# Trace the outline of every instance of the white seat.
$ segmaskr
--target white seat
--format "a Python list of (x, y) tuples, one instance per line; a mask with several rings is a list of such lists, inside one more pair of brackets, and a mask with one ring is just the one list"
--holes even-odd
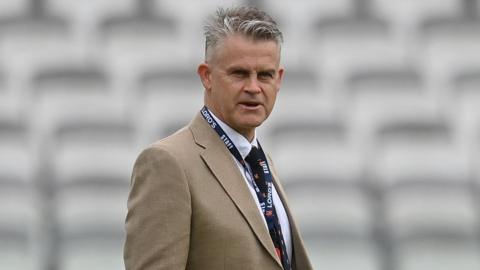
[(310, 57), (316, 64), (317, 69), (323, 73), (320, 87), (324, 92), (324, 94), (334, 101), (336, 110), (342, 114), (346, 108), (348, 110), (350, 95), (348, 79), (351, 75), (363, 70), (367, 67), (380, 70), (405, 66), (405, 60), (408, 55), (404, 49), (403, 45), (394, 40), (390, 35), (384, 33), (368, 32), (363, 35), (361, 31), (353, 33), (340, 31), (338, 33), (325, 35), (325, 37), (319, 38), (315, 49)]
[[(350, 142), (349, 134), (341, 122), (335, 124), (321, 123), (313, 123), (305, 122), (313, 129), (309, 131), (308, 128), (302, 132), (302, 128), (295, 125), (290, 128), (292, 132), (278, 131), (274, 129), (270, 139), (271, 143), (267, 149), (272, 152), (272, 157), (282, 179), (286, 185), (302, 179), (313, 179), (317, 181), (340, 181), (344, 183), (356, 185), (361, 178), (361, 174), (364, 163), (364, 158)], [(314, 128), (318, 125), (318, 131)]]
[(71, 0), (47, 0), (46, 3), (48, 3), (47, 7), (51, 12), (62, 14), (71, 19), (73, 26), (75, 39), (78, 45), (78, 46), (85, 45), (84, 42), (90, 42), (94, 43), (98, 41), (95, 30), (99, 23), (104, 17), (116, 14), (123, 14), (134, 9), (135, 0), (100, 0), (92, 2), (88, 2)]
[(38, 217), (36, 213), (37, 209), (35, 207), (34, 193), (32, 189), (24, 188), (26, 189), (12, 188), (2, 186), (2, 191), (1, 193), (2, 197), (1, 202), (2, 202), (0, 210), (3, 216), (0, 225), (1, 234), (5, 235), (5, 234), (14, 236), (16, 235), (23, 236), (26, 246), (26, 250), (31, 249), (33, 246), (35, 228), (38, 224)]
[[(456, 134), (455, 135), (458, 142), (469, 154), (472, 159), (477, 159), (478, 156), (475, 150), (478, 145), (478, 133), (480, 129), (480, 93), (477, 91), (480, 86), (480, 71), (479, 73), (480, 63), (478, 68), (465, 70), (454, 75), (451, 79), (452, 83), (448, 93), (450, 106), (446, 109), (450, 118), (454, 124)], [(471, 168), (475, 171), (475, 165)]]
[(137, 120), (137, 130), (143, 144), (146, 145), (161, 138), (159, 136), (168, 135), (175, 129), (185, 125), (199, 112), (203, 105), (203, 87), (198, 77), (193, 69), (178, 68), (171, 71), (153, 69), (149, 73), (145, 73), (142, 79), (139, 81), (138, 92), (135, 98), (134, 106)]
[(475, 202), (471, 191), (459, 188), (445, 187), (430, 188), (414, 187), (394, 190), (385, 194), (385, 199), (384, 204), (387, 224), (389, 227), (392, 238), (399, 238), (414, 237), (433, 234), (472, 235), (476, 233), (479, 222), (475, 206)]
[[(187, 64), (192, 63), (198, 63), (204, 60), (204, 45), (203, 26), (208, 16), (216, 11), (218, 7), (228, 8), (234, 6), (248, 5), (248, 2), (241, 0), (231, 0), (227, 2), (222, 0), (207, 0), (199, 2), (187, 0), (153, 0), (156, 4), (156, 12), (160, 14), (172, 14), (178, 22), (178, 35), (173, 45), (180, 50), (170, 50), (171, 60), (175, 60), (171, 63), (178, 63), (178, 61), (183, 61), (187, 58)], [(264, 6), (263, 1), (258, 1), (261, 8)], [(166, 60), (165, 53), (162, 57)], [(266, 8), (267, 13), (270, 10)], [(281, 3), (283, 5), (288, 3)], [(182, 12), (178, 13), (180, 9)], [(293, 43), (294, 38), (291, 39)]]
[[(53, 172), (60, 189), (63, 185), (67, 186), (103, 185), (113, 184), (115, 186), (128, 186), (131, 171), (137, 151), (135, 140), (135, 134), (133, 128), (127, 123), (122, 123), (104, 122), (96, 120), (92, 120), (81, 123), (71, 123), (60, 128), (52, 139), (57, 143), (51, 147), (52, 155)], [(93, 177), (94, 182), (88, 180)], [(107, 181), (105, 183), (95, 181)], [(80, 183), (83, 181), (88, 181), (85, 183)]]
[[(466, 33), (452, 25), (453, 29), (444, 31), (435, 32), (423, 38), (422, 46), (418, 47), (418, 55), (417, 59), (423, 68), (426, 81), (427, 91), (431, 93), (432, 97), (446, 115), (455, 117), (458, 108), (451, 103), (456, 104), (458, 96), (458, 92), (453, 88), (458, 86), (452, 79), (459, 74), (471, 70), (479, 69), (480, 63), (480, 56), (477, 49), (480, 45), (480, 36), (475, 32), (478, 26), (467, 27)], [(451, 119), (455, 122), (455, 118)]]
[(184, 12), (182, 16), (185, 20), (188, 20), (190, 27), (200, 22), (206, 18), (206, 16), (210, 14), (215, 11), (217, 7), (229, 7), (235, 4), (242, 4), (244, 1), (236, 0), (231, 1), (226, 5), (225, 1), (219, 0), (206, 0), (200, 3), (188, 1), (189, 0), (181, 0), (177, 1), (173, 0), (154, 0), (157, 12), (160, 12), (170, 14), (174, 14), (178, 12), (179, 7), (182, 7)]
[(110, 144), (106, 143), (105, 145), (85, 144), (81, 144), (66, 146), (58, 150), (54, 157), (55, 173), (61, 183), (58, 184), (75, 185), (75, 181), (81, 181), (89, 179), (89, 177), (96, 177), (98, 181), (103, 181), (107, 182), (114, 181), (121, 181), (117, 184), (123, 184), (128, 185), (129, 179), (135, 156), (136, 148), (131, 145), (118, 144), (112, 143)]
[(316, 89), (312, 91), (297, 91), (292, 84), (286, 83), (279, 91), (274, 109), (267, 120), (263, 123), (261, 127), (257, 129), (262, 134), (267, 134), (278, 125), (282, 125), (285, 123), (293, 123), (297, 121), (302, 122), (310, 122), (315, 123), (340, 118), (341, 114), (336, 113), (334, 106), (334, 100), (326, 92)]
[(321, 79), (318, 71), (315, 66), (302, 67), (298, 68), (293, 66), (286, 66), (283, 79), (278, 93), (274, 112), (267, 123), (272, 122), (276, 122), (281, 123), (297, 117), (306, 117), (315, 118), (320, 117), (319, 114), (324, 113), (329, 109), (328, 105), (329, 99), (322, 91), (321, 86)]
[(11, 84), (11, 79), (10, 74), (8, 69), (0, 68), (0, 121), (19, 121), (22, 117), (24, 112), (22, 109), (22, 100), (21, 93), (19, 93), (18, 89), (12, 89)]
[(460, 148), (455, 143), (453, 139), (451, 127), (447, 124), (440, 120), (424, 120), (419, 118), (415, 121), (413, 120), (391, 126), (378, 134), (378, 143), (376, 146), (376, 152), (371, 160), (374, 175), (379, 178), (379, 183), (387, 188), (394, 188), (398, 186), (420, 183), (429, 182), (433, 185), (441, 185), (447, 183), (454, 185), (465, 186), (468, 182), (468, 158)]
[(40, 228), (41, 216), (44, 206), (39, 198), (35, 182), (36, 163), (35, 154), (29, 142), (29, 137), (28, 130), (24, 124), (20, 122), (2, 122), (0, 125), (0, 217), (0, 240), (3, 244), (0, 247), (0, 268), (5, 269), (34, 269), (40, 263), (38, 255), (39, 253), (38, 247), (40, 236), (43, 233)]
[(8, 121), (0, 122), (0, 183), (16, 186), (23, 186), (27, 187), (32, 185), (32, 180), (36, 169), (35, 166), (35, 154), (31, 146), (28, 130), (23, 122)]
[(308, 93), (312, 94), (319, 91), (319, 77), (316, 73), (316, 70), (313, 68), (308, 68), (294, 69), (287, 68), (282, 81), (281, 87), (282, 95), (295, 96), (304, 93)]
[[(106, 186), (100, 187), (91, 184), (91, 187), (73, 188), (60, 190), (56, 199), (59, 205), (57, 211), (57, 217), (62, 241), (69, 241), (65, 239), (93, 236), (96, 235), (100, 237), (103, 235), (109, 235), (114, 232), (119, 233), (123, 232), (125, 218), (127, 211), (126, 203), (128, 196), (128, 185), (121, 187), (110, 187)], [(91, 181), (95, 180), (92, 176)]]
[(25, 249), (22, 245), (18, 246), (19, 244), (8, 242), (8, 248), (5, 244), (0, 247), (1, 256), (0, 254), (0, 267), (3, 269), (13, 269), (26, 270), (35, 269), (35, 262), (32, 261), (30, 257), (29, 251)]
[(53, 174), (55, 181), (55, 219), (59, 230), (56, 232), (59, 240), (59, 263), (61, 269), (116, 269), (122, 265), (121, 254), (123, 238), (124, 222), (127, 211), (126, 200), (127, 202), (131, 171), (136, 155), (140, 150), (135, 147), (134, 132), (130, 126), (120, 123), (102, 123), (101, 121), (64, 127), (58, 131), (55, 140), (57, 144), (52, 149)]
[(38, 191), (34, 182), (37, 168), (35, 154), (29, 142), (29, 137), (28, 130), (24, 124), (20, 122), (0, 122), (0, 217), (0, 243), (0, 268), (5, 269), (34, 269), (40, 262), (38, 245), (43, 233), (40, 226), (44, 206), (38, 195)]
[(348, 88), (349, 95), (345, 104), (346, 110), (356, 145), (365, 147), (364, 151), (370, 151), (376, 139), (376, 134), (386, 125), (391, 125), (399, 122), (412, 121), (423, 118), (427, 119), (432, 118), (437, 114), (436, 104), (432, 100), (424, 87), (421, 75), (414, 69), (402, 67), (398, 68), (393, 67), (388, 69), (376, 69), (358, 72), (351, 75), (348, 84)]
[(478, 244), (474, 239), (462, 240), (453, 240), (449, 239), (443, 240), (425, 240), (419, 239), (400, 244), (396, 253), (398, 265), (396, 269), (403, 270), (420, 270), (427, 269), (448, 270), (452, 269), (465, 270), (472, 270), (480, 268), (480, 248)]
[(100, 69), (85, 67), (73, 65), (75, 66), (61, 66), (44, 71), (38, 74), (32, 85), (32, 95), (36, 98), (31, 101), (30, 108), (31, 116), (35, 115), (32, 126), (33, 126), (36, 143), (43, 144), (56, 143), (51, 141), (53, 133), (59, 126), (78, 122), (80, 123), (94, 119), (98, 121), (113, 122), (117, 122), (125, 118), (125, 105), (122, 99), (114, 94), (108, 76)]
[(75, 48), (72, 44), (69, 36), (70, 32), (70, 26), (69, 22), (66, 18), (59, 15), (53, 15), (49, 13), (38, 13), (40, 10), (35, 10), (36, 14), (32, 14), (32, 3), (40, 1), (29, 1), (28, 9), (25, 12), (5, 18), (2, 22), (2, 46), (0, 52), (3, 60), (10, 72), (15, 68), (29, 71), (35, 68), (39, 65), (47, 64), (58, 60), (65, 60), (65, 54), (71, 58), (74, 56)]
[(168, 66), (181, 65), (187, 63), (191, 60), (187, 46), (189, 44), (182, 40), (174, 17), (167, 13), (157, 16), (132, 13), (134, 14), (107, 18), (103, 21), (102, 25), (98, 27), (98, 32), (102, 36), (99, 45), (99, 56), (109, 69), (114, 76), (114, 87), (115, 91), (130, 98), (135, 93), (131, 90), (138, 87), (137, 82), (144, 72), (159, 66)]
[[(38, 70), (48, 68), (52, 65), (56, 65), (60, 63), (64, 63), (79, 56), (76, 52), (77, 48), (70, 38), (67, 24), (53, 22), (51, 23), (47, 22), (43, 23), (41, 18), (37, 21), (32, 19), (31, 21), (26, 20), (24, 24), (14, 25), (7, 27), (8, 31), (3, 33), (2, 44), (0, 51), (0, 57), (5, 64), (5, 70), (7, 70), (8, 86), (8, 97), (0, 102), (1, 111), (2, 117), (7, 114), (3, 114), (3, 109), (6, 108), (6, 113), (10, 114), (10, 118), (14, 118), (29, 116), (31, 112), (30, 109), (34, 107), (36, 96), (32, 95), (32, 88), (31, 79)], [(7, 107), (3, 107), (3, 102), (7, 102)]]
[(304, 0), (297, 3), (287, 2), (280, 5), (276, 2), (272, 0), (266, 0), (268, 1), (263, 1), (268, 11), (279, 18), (278, 23), (282, 24), (286, 30), (293, 30), (295, 29), (303, 31), (307, 34), (312, 23), (319, 18), (330, 16), (338, 16), (351, 14), (354, 4), (352, 0), (346, 0), (331, 2), (308, 0)]
[(315, 52), (317, 49), (312, 29), (314, 22), (319, 18), (338, 16), (346, 16), (352, 12), (354, 1), (350, 0), (332, 1), (323, 1), (305, 0), (293, 2), (286, 1), (281, 4), (273, 0), (263, 1), (266, 10), (272, 15), (281, 28), (285, 38), (285, 43), (282, 47), (282, 52), (283, 56), (282, 60), (287, 68), (293, 66), (302, 67), (307, 63), (314, 63), (311, 52)]
[(378, 270), (382, 269), (381, 258), (376, 245), (371, 239), (353, 238), (344, 237), (339, 239), (334, 237), (330, 238), (326, 237), (310, 238), (305, 238), (305, 243), (311, 259), (314, 269), (344, 270), (347, 269), (370, 270)]
[[(59, 262), (62, 269), (117, 269), (123, 267), (122, 251), (124, 224), (127, 211), (126, 203), (128, 196), (129, 178), (133, 162), (118, 162), (118, 157), (114, 159), (101, 158), (98, 152), (92, 152), (90, 158), (95, 154), (97, 164), (82, 162), (80, 167), (84, 170), (84, 174), (72, 166), (67, 166), (57, 169), (62, 172), (56, 177), (64, 177), (56, 190), (56, 219), (59, 231), (57, 231), (59, 238)], [(136, 157), (131, 152), (128, 157)], [(114, 156), (119, 153), (110, 153)], [(80, 163), (83, 159), (77, 159)], [(106, 152), (111, 150), (102, 149)]]
[(363, 236), (372, 234), (373, 220), (373, 216), (371, 203), (365, 193), (361, 189), (352, 187), (328, 187), (320, 185), (310, 184), (304, 186), (303, 188), (302, 183), (297, 183), (286, 190), (291, 208), (302, 232), (307, 238), (314, 235), (343, 234), (357, 236)]
[(387, 18), (394, 23), (395, 31), (395, 35), (402, 40), (405, 41), (405, 46), (412, 46), (416, 36), (419, 24), (427, 18), (438, 16), (453, 16), (461, 12), (461, 1), (454, 0), (438, 1), (433, 0), (427, 1), (419, 1), (411, 0), (403, 1), (381, 0), (373, 0), (373, 11), (383, 17)]
[(0, 17), (10, 16), (13, 14), (21, 14), (25, 12), (28, 8), (31, 1), (27, 0), (20, 0), (18, 1), (3, 1), (0, 5)]
[(53, 154), (54, 174), (56, 180), (55, 199), (55, 210), (60, 242), (59, 261), (61, 269), (117, 269), (123, 265), (121, 258), (124, 221), (127, 213), (126, 203), (128, 194), (131, 171), (136, 154), (140, 150), (135, 148), (129, 135), (124, 138), (119, 130), (106, 131), (104, 136), (85, 133), (73, 130), (72, 134), (61, 136)]
[(313, 123), (305, 123), (305, 127), (298, 123), (273, 129), (270, 139), (272, 143), (267, 149), (272, 152), (273, 163), (279, 174), (279, 179), (286, 188), (293, 211), (298, 218), (301, 230), (309, 234), (334, 232), (358, 235), (365, 235), (371, 232), (373, 223), (372, 219), (373, 215), (369, 199), (365, 192), (366, 188), (363, 181), (362, 168), (363, 157), (349, 145), (348, 134), (341, 123), (325, 123), (317, 126)]
[(124, 263), (122, 258), (124, 241), (122, 236), (118, 235), (117, 237), (104, 237), (100, 236), (86, 237), (82, 239), (76, 239), (62, 242), (61, 256), (59, 264), (59, 269), (70, 270), (93, 269), (91, 270), (120, 269), (124, 269)]
[(378, 181), (379, 186), (383, 191), (385, 214), (387, 224), (391, 230), (392, 237), (407, 237), (438, 232), (458, 233), (475, 231), (478, 223), (478, 219), (470, 189), (471, 184), (468, 169), (468, 157), (452, 142), (452, 133), (449, 126), (441, 123), (421, 123), (392, 127), (390, 131), (386, 131), (380, 137), (377, 151), (375, 156), (372, 160), (372, 174)]

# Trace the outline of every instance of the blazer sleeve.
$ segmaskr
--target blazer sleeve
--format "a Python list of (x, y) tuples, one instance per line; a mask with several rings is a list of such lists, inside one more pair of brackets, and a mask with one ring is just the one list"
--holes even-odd
[(187, 262), (189, 246), (191, 213), (191, 199), (185, 173), (173, 155), (164, 149), (157, 147), (149, 147), (140, 154), (135, 163), (132, 176), (131, 188), (127, 205), (128, 211), (126, 219), (126, 240), (124, 250), (124, 259), (126, 270), (170, 270), (185, 269)]

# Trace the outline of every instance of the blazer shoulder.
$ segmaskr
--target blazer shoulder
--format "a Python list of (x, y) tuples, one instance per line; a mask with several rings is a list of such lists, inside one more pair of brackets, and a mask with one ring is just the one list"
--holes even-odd
[(185, 269), (188, 258), (188, 250), (190, 235), (190, 223), (192, 211), (191, 206), (191, 192), (183, 161), (177, 156), (175, 147), (165, 139), (146, 147), (139, 155), (134, 166), (131, 179), (131, 184), (127, 206), (128, 210), (125, 224), (126, 234), (124, 249), (124, 258), (126, 269)]
[(192, 134), (188, 127), (184, 127), (172, 134), (149, 145), (146, 149), (162, 149), (175, 155), (183, 150), (188, 149), (194, 146), (195, 142)]

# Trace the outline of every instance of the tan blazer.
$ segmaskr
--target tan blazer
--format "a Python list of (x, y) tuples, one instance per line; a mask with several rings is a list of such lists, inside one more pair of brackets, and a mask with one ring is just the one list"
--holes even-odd
[[(128, 201), (128, 213), (126, 219), (126, 241), (124, 251), (124, 259), (127, 270), (175, 270), (179, 269), (200, 270), (281, 270), (282, 266), (274, 251), (274, 246), (253, 198), (232, 156), (218, 136), (199, 113), (190, 124), (173, 135), (157, 142), (143, 151), (137, 159), (133, 171), (131, 189)], [(312, 269), (296, 224), (288, 207), (284, 192), (272, 165), (272, 174), (275, 179), (275, 186), (284, 205), (291, 225), (293, 248), (292, 265), (294, 270), (308, 270)]]

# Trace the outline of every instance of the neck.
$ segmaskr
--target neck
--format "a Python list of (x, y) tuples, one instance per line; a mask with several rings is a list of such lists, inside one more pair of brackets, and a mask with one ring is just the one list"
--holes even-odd
[(250, 130), (246, 131), (241, 131), (234, 128), (234, 129), (242, 135), (251, 143), (252, 143), (255, 135), (255, 129)]
[(237, 132), (244, 137), (251, 143), (252, 143), (255, 136), (255, 128), (246, 128), (244, 129), (238, 128), (232, 125), (226, 121), (225, 120), (222, 116), (222, 115), (216, 112), (215, 109), (213, 109), (207, 105), (208, 110), (217, 118), (221, 121), (226, 125)]

